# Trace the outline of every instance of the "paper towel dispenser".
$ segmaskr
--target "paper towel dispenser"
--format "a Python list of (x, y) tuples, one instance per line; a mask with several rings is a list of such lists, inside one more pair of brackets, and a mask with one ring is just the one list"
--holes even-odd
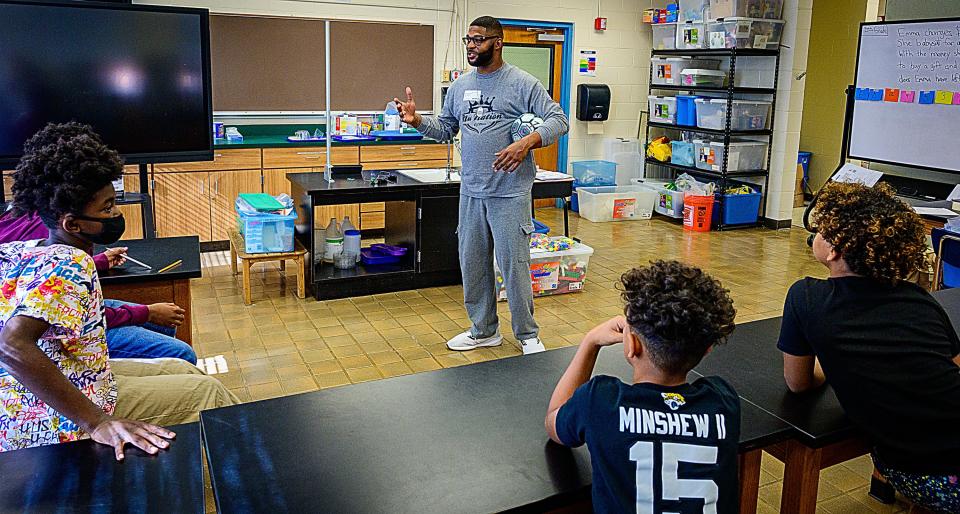
[(603, 121), (608, 120), (611, 97), (610, 88), (604, 84), (579, 84), (577, 90), (577, 119), (583, 121)]

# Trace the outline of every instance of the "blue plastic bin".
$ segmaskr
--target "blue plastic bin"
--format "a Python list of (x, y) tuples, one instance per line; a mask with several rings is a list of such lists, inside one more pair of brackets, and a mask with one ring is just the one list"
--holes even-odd
[(269, 253), (294, 251), (294, 226), (297, 215), (295, 210), (288, 215), (261, 213), (252, 214), (238, 211), (238, 229), (244, 239), (246, 253)]
[(677, 95), (676, 98), (677, 104), (676, 124), (686, 126), (696, 126), (697, 122), (696, 113), (696, 105), (695, 100), (700, 97), (692, 95)]
[(588, 161), (576, 161), (572, 163), (573, 176), (575, 180), (574, 186), (590, 186), (588, 187), (615, 185), (617, 165), (615, 162), (599, 160), (592, 160)]
[(694, 144), (691, 142), (675, 140), (671, 142), (672, 153), (671, 154), (671, 163), (680, 165), (694, 167), (695, 161)]
[(714, 204), (713, 221), (714, 226), (719, 225), (721, 218), (724, 225), (735, 225), (756, 223), (758, 221), (759, 211), (762, 195), (760, 192), (756, 192), (759, 186), (752, 184), (744, 184), (751, 187), (755, 192), (750, 194), (722, 194), (724, 207), (722, 216), (719, 215), (721, 193), (716, 194), (717, 199)]
[(550, 227), (543, 223), (535, 219), (532, 220), (534, 227), (534, 233), (537, 233), (547, 235), (550, 231)]

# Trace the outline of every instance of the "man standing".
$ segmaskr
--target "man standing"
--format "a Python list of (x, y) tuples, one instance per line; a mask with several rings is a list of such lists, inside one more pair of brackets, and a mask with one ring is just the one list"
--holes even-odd
[[(502, 341), (496, 307), (497, 287), (493, 265), (494, 254), (503, 275), (510, 309), (513, 332), (525, 355), (545, 350), (533, 314), (533, 296), (529, 268), (529, 242), (533, 227), (530, 211), (532, 187), (536, 170), (531, 150), (552, 144), (568, 130), (568, 121), (561, 108), (533, 75), (502, 61), (503, 31), (498, 19), (485, 16), (472, 21), (464, 41), (468, 61), (476, 70), (461, 77), (450, 86), (439, 117), (423, 117), (417, 113), (411, 89), (406, 89), (406, 102), (396, 99), (403, 121), (418, 129), (423, 135), (439, 140), (449, 140), (462, 128), (462, 167), (459, 210), (458, 243), (466, 309), (472, 322), (470, 330), (447, 341), (448, 349), (460, 351), (501, 345)], [(511, 137), (511, 124), (524, 113), (534, 113), (544, 121), (532, 134), (514, 142)]]

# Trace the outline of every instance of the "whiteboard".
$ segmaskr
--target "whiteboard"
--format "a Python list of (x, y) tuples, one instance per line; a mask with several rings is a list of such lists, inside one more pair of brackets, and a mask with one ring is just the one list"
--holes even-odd
[(855, 96), (850, 141), (850, 157), (869, 161), (956, 172), (960, 172), (960, 18), (948, 20), (922, 20), (888, 23), (866, 23), (861, 25), (855, 84)]

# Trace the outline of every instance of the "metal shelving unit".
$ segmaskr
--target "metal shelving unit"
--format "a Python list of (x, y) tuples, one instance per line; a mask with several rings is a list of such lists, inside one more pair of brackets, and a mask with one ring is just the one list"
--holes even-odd
[[(664, 123), (648, 122), (645, 135), (645, 143), (649, 143), (651, 129), (674, 131), (683, 131), (722, 136), (724, 147), (723, 161), (719, 172), (647, 159), (644, 165), (661, 167), (674, 172), (682, 172), (717, 180), (720, 192), (725, 191), (728, 185), (728, 179), (763, 177), (763, 184), (760, 213), (765, 212), (769, 183), (769, 164), (772, 153), (773, 133), (772, 128), (775, 122), (777, 81), (779, 73), (780, 55), (779, 49), (685, 49), (681, 50), (652, 50), (652, 57), (676, 56), (697, 57), (728, 57), (730, 61), (726, 87), (712, 87), (653, 84), (653, 66), (651, 66), (648, 95), (654, 90), (698, 92), (715, 92), (726, 93), (727, 107), (725, 126), (723, 130), (708, 129)], [(733, 106), (732, 100), (741, 99), (734, 95), (766, 95), (771, 97), (770, 129), (758, 130), (731, 130), (730, 126)], [(729, 148), (731, 137), (756, 136), (767, 138), (768, 145), (765, 168), (756, 170), (727, 172)], [(775, 58), (773, 88), (735, 87), (737, 57), (760, 56)], [(719, 214), (721, 218), (716, 225), (719, 230), (738, 228), (755, 227), (761, 224), (759, 215), (756, 224), (726, 225), (722, 223), (724, 208), (724, 197), (721, 193)]]

